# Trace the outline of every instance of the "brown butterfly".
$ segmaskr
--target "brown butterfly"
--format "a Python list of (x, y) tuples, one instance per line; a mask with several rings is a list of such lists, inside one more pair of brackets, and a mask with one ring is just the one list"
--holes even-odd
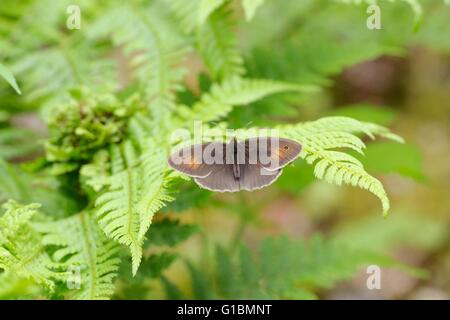
[(214, 191), (223, 192), (234, 192), (242, 190), (250, 191), (262, 188), (271, 184), (281, 175), (282, 168), (297, 158), (301, 150), (301, 144), (285, 138), (263, 137), (257, 137), (238, 142), (235, 138), (228, 143), (218, 142), (212, 142), (192, 145), (181, 149), (171, 155), (168, 162), (171, 167), (193, 178), (200, 187)]

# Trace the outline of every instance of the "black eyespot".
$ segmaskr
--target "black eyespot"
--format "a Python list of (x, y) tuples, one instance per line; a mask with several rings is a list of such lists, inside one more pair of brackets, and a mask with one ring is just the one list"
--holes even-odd
[(289, 148), (289, 146), (285, 145), (284, 148), (284, 150), (288, 150)]

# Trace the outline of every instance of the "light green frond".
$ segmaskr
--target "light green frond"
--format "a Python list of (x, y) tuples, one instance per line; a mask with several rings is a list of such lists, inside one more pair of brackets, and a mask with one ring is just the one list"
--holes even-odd
[(88, 212), (83, 212), (69, 218), (47, 223), (41, 223), (36, 225), (36, 229), (43, 234), (42, 243), (47, 246), (56, 246), (57, 248), (53, 255), (54, 260), (66, 264), (69, 273), (79, 267), (80, 280), (79, 287), (73, 287), (73, 298), (82, 300), (103, 299), (107, 299), (113, 294), (114, 290), (113, 280), (116, 276), (120, 261), (118, 257), (119, 246), (111, 240), (107, 239), (99, 227), (96, 220)]
[(19, 87), (14, 76), (6, 67), (1, 64), (0, 65), (0, 77), (1, 77), (7, 81), (15, 91), (19, 94), (21, 94), (20, 88)]
[(4, 300), (15, 299), (15, 300), (22, 299), (31, 299), (40, 293), (41, 289), (33, 280), (34, 279), (20, 277), (16, 274), (12, 272), (4, 272), (0, 274), (0, 300)]
[(143, 239), (152, 222), (153, 215), (167, 203), (174, 199), (168, 194), (167, 185), (169, 179), (166, 176), (167, 164), (167, 160), (164, 152), (159, 149), (157, 149), (155, 144), (150, 144), (145, 152), (141, 155), (141, 168), (143, 175), (141, 178), (143, 182), (140, 199), (138, 203), (138, 209), (141, 214), (140, 219), (139, 238)]
[(219, 81), (241, 76), (245, 73), (243, 62), (236, 37), (233, 29), (234, 23), (232, 17), (232, 13), (228, 6), (224, 5), (208, 17), (204, 24), (200, 26), (196, 34), (197, 40), (197, 46), (200, 53), (212, 78)]
[(142, 81), (143, 90), (151, 101), (151, 108), (158, 112), (160, 107), (172, 107), (176, 91), (180, 89), (182, 79), (185, 73), (181, 63), (187, 50), (181, 47), (184, 41), (176, 31), (168, 17), (162, 16), (161, 9), (156, 10), (151, 6), (137, 8), (130, 6), (122, 6), (109, 11), (90, 28), (89, 32), (90, 38), (105, 38), (111, 36), (114, 46), (120, 48), (129, 59), (130, 68), (134, 77)]
[(24, 177), (22, 173), (17, 168), (0, 158), (0, 176), (2, 177), (0, 180), (0, 202), (6, 201), (8, 199), (22, 200), (23, 201), (27, 200), (31, 200), (28, 185), (30, 181)]
[(57, 265), (52, 262), (41, 243), (41, 236), (31, 227), (30, 220), (40, 206), (39, 204), (21, 205), (11, 200), (3, 205), (4, 213), (0, 218), (0, 268), (6, 272), (11, 272), (20, 277), (33, 279), (37, 283), (44, 286), (49, 289), (53, 289), (55, 279), (61, 278), (61, 275), (54, 271)]
[(127, 142), (120, 146), (113, 146), (111, 154), (111, 163), (112, 173), (108, 180), (107, 191), (100, 195), (95, 202), (100, 226), (107, 236), (130, 248), (133, 265), (133, 274), (135, 274), (140, 263), (142, 255), (142, 245), (145, 234), (149, 227), (154, 213), (162, 207), (164, 202), (170, 201), (171, 197), (167, 194), (165, 174), (167, 167), (165, 153), (157, 145), (147, 140), (147, 146), (140, 157), (138, 151), (131, 143)]
[[(423, 13), (423, 9), (419, 1), (417, 0), (388, 0), (388, 2), (402, 2), (406, 3), (410, 6), (414, 13), (416, 23), (419, 23), (422, 19)], [(372, 4), (376, 4), (379, 2), (376, 0), (335, 0), (335, 1), (347, 4), (359, 4), (364, 3), (368, 5)], [(384, 1), (379, 1), (382, 2)]]
[(22, 81), (22, 89), (26, 96), (27, 101), (31, 102), (40, 99), (48, 99), (52, 101), (58, 102), (64, 99), (68, 98), (67, 90), (78, 85), (84, 85), (92, 87), (98, 87), (102, 86), (113, 78), (110, 71), (110, 61), (97, 58), (84, 48), (58, 47), (50, 47), (50, 48), (30, 54), (18, 60), (12, 65), (12, 69)]
[(198, 24), (201, 25), (206, 21), (209, 16), (227, 0), (199, 0), (198, 19)]
[(397, 262), (390, 257), (371, 250), (352, 247), (345, 244), (326, 239), (318, 234), (307, 241), (292, 240), (285, 237), (263, 239), (257, 254), (253, 254), (249, 248), (242, 245), (237, 255), (219, 246), (215, 251), (215, 260), (212, 268), (200, 269), (188, 262), (188, 267), (192, 284), (193, 299), (317, 299), (317, 289), (329, 289), (341, 281), (353, 277), (359, 268), (374, 264), (382, 266), (396, 267), (409, 272), (413, 275), (421, 271)]
[[(177, 17), (187, 33), (194, 31), (197, 25), (202, 25), (208, 18), (212, 14), (229, 0), (173, 0), (168, 3), (172, 11)], [(263, 4), (264, 0), (241, 0), (247, 20), (251, 20), (259, 6)]]
[(328, 117), (315, 121), (284, 128), (281, 128), (281, 135), (295, 140), (302, 144), (302, 148), (301, 156), (308, 163), (315, 166), (314, 173), (317, 178), (323, 179), (329, 183), (338, 185), (347, 184), (365, 189), (377, 196), (380, 200), (382, 204), (383, 212), (386, 215), (389, 209), (389, 200), (383, 186), (380, 181), (368, 174), (363, 167), (362, 163), (352, 156), (340, 151), (334, 149), (349, 148), (361, 153), (365, 147), (363, 143), (357, 136), (359, 134), (364, 134), (373, 138), (377, 135), (398, 141), (402, 141), (400, 137), (390, 133), (388, 129), (375, 124), (362, 122), (350, 118), (340, 117)]
[[(199, 8), (200, 0), (174, 0), (166, 2), (172, 12), (179, 22), (183, 31), (188, 34), (194, 31), (196, 27), (199, 20)], [(203, 9), (202, 17), (206, 15), (206, 11), (210, 10)]]
[(112, 167), (112, 174), (109, 178), (107, 191), (99, 196), (95, 203), (100, 226), (107, 236), (130, 248), (133, 264), (133, 273), (135, 273), (142, 257), (142, 241), (138, 240), (139, 224), (139, 213), (136, 207), (138, 194), (138, 182), (140, 174), (136, 168), (132, 169), (131, 164), (124, 161), (137, 161), (128, 155), (130, 152), (125, 150), (133, 148), (126, 145), (122, 148), (125, 149), (123, 157), (119, 146), (113, 146), (111, 151)]
[(246, 17), (247, 20), (251, 20), (255, 14), (255, 13), (259, 6), (260, 6), (263, 4), (264, 0), (242, 0), (242, 4), (244, 8)]
[(214, 84), (209, 93), (204, 94), (199, 102), (195, 104), (185, 117), (193, 120), (212, 121), (217, 120), (225, 116), (231, 111), (234, 106), (246, 105), (261, 99), (269, 95), (287, 91), (310, 92), (318, 89), (314, 86), (304, 86), (277, 81), (257, 79), (249, 79), (233, 78), (221, 84)]

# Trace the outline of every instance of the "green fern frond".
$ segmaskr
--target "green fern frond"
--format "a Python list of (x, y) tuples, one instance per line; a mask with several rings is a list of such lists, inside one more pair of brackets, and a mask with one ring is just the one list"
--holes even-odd
[(303, 86), (284, 82), (259, 79), (249, 79), (233, 78), (221, 84), (214, 84), (209, 93), (203, 94), (199, 102), (195, 103), (190, 111), (186, 108), (186, 114), (181, 114), (185, 119), (196, 120), (200, 120), (205, 122), (217, 120), (227, 115), (232, 110), (233, 106), (246, 105), (261, 99), (269, 95), (288, 91), (307, 92), (317, 91), (317, 87), (313, 86)]
[(6, 40), (5, 45), (1, 47), (0, 54), (6, 57), (20, 57), (30, 51), (33, 51), (39, 48), (44, 44), (55, 44), (58, 40), (58, 36), (62, 35), (59, 31), (59, 27), (65, 22), (62, 18), (65, 16), (67, 7), (71, 2), (67, 0), (61, 0), (56, 3), (51, 0), (28, 0), (19, 2), (12, 0), (3, 0), (0, 12), (0, 26), (7, 26), (0, 30), (0, 35)]
[(166, 189), (167, 179), (165, 175), (167, 168), (165, 152), (147, 140), (147, 147), (139, 158), (136, 148), (129, 141), (120, 146), (113, 146), (111, 153), (111, 167), (112, 173), (108, 180), (108, 186), (107, 191), (100, 195), (95, 202), (100, 226), (107, 236), (130, 248), (133, 267), (133, 274), (135, 274), (140, 263), (142, 255), (142, 245), (145, 234), (149, 227), (154, 213), (161, 208), (166, 201), (172, 200)]
[(12, 67), (12, 69), (22, 81), (22, 88), (28, 102), (32, 102), (41, 99), (49, 99), (49, 104), (63, 101), (68, 98), (67, 90), (75, 86), (84, 85), (97, 88), (106, 86), (114, 78), (111, 74), (111, 65), (110, 61), (104, 59), (100, 59), (94, 54), (90, 52), (85, 44), (78, 48), (75, 45), (66, 47), (62, 46), (58, 47), (53, 47), (30, 54), (16, 60)]
[[(410, 6), (413, 11), (415, 18), (416, 22), (416, 26), (422, 19), (423, 13), (423, 9), (419, 1), (417, 0), (389, 0), (389, 2), (402, 2), (406, 3)], [(347, 4), (355, 4), (360, 5), (358, 4), (364, 3), (368, 5), (372, 4), (376, 4), (379, 2), (376, 0), (335, 0), (335, 1)]]
[(0, 64), (0, 77), (1, 77), (6, 80), (15, 91), (19, 94), (21, 94), (20, 88), (19, 87), (14, 76), (4, 65)]
[[(229, 0), (174, 0), (169, 2), (169, 5), (173, 12), (177, 17), (182, 25), (184, 30), (188, 33), (190, 33), (195, 30), (196, 26), (201, 26), (208, 18), (212, 14)], [(244, 9), (247, 20), (251, 20), (256, 12), (257, 8), (263, 4), (264, 0), (242, 0), (242, 5)]]
[(69, 218), (52, 222), (36, 224), (36, 229), (43, 234), (42, 243), (46, 246), (53, 246), (57, 247), (52, 256), (56, 262), (63, 263), (69, 268), (80, 268), (80, 287), (72, 294), (74, 299), (88, 300), (97, 299), (107, 299), (113, 294), (114, 290), (113, 281), (116, 276), (120, 261), (118, 257), (119, 250), (119, 246), (111, 240), (107, 239), (98, 226), (97, 222), (90, 213), (83, 212)]
[(390, 207), (388, 198), (381, 182), (367, 173), (364, 169), (362, 164), (354, 157), (342, 152), (333, 150), (339, 148), (350, 148), (362, 154), (364, 145), (360, 139), (355, 135), (360, 134), (365, 134), (372, 138), (376, 135), (401, 142), (404, 141), (402, 139), (385, 128), (376, 124), (361, 122), (350, 118), (342, 117), (328, 117), (315, 121), (284, 128), (281, 128), (281, 135), (291, 138), (301, 143), (303, 148), (300, 156), (308, 163), (315, 166), (314, 174), (318, 178), (337, 185), (347, 184), (365, 189), (377, 196), (381, 201), (384, 215), (386, 215)]
[(18, 299), (29, 300), (41, 293), (41, 289), (32, 279), (20, 277), (16, 274), (12, 272), (4, 272), (0, 274), (0, 300), (7, 300), (11, 299), (18, 300)]
[(20, 277), (33, 279), (37, 283), (51, 290), (54, 288), (54, 280), (62, 278), (62, 274), (55, 271), (59, 265), (52, 262), (41, 243), (41, 238), (39, 233), (33, 229), (30, 220), (36, 214), (39, 204), (31, 204), (24, 206), (20, 205), (11, 199), (3, 205), (4, 213), (0, 218), (0, 268), (7, 272), (11, 272)]
[(188, 263), (188, 267), (192, 283), (192, 290), (196, 299), (317, 299), (316, 290), (330, 288), (340, 281), (350, 278), (356, 273), (359, 268), (372, 264), (376, 264), (382, 266), (397, 267), (404, 270), (410, 271), (409, 267), (395, 262), (390, 257), (376, 253), (370, 250), (350, 247), (344, 244), (325, 239), (321, 235), (317, 235), (308, 241), (291, 240), (286, 237), (264, 239), (259, 248), (257, 255), (253, 255), (248, 247), (242, 245), (237, 255), (221, 247), (216, 248), (212, 272), (207, 272)]
[[(0, 128), (0, 158), (9, 159), (7, 160), (21, 157), (25, 157), (29, 156), (35, 152), (39, 151), (41, 146), (39, 144), (36, 140), (36, 132), (29, 130), (16, 127), (12, 126), (8, 126), (4, 128)], [(1, 121), (0, 124), (1, 127)]]
[[(173, 14), (177, 19), (180, 25), (182, 30), (187, 34), (191, 33), (197, 28), (197, 23), (200, 19), (200, 17), (204, 17), (206, 20), (206, 12), (210, 11), (211, 14), (211, 6), (204, 5), (203, 13), (200, 16), (199, 11), (199, 5), (201, 0), (174, 0), (172, 1), (168, 1), (167, 4)], [(206, 8), (209, 7), (209, 9)]]
[(204, 61), (209, 72), (214, 80), (223, 81), (235, 77), (241, 77), (245, 72), (243, 64), (243, 59), (241, 56), (236, 37), (233, 31), (234, 23), (232, 17), (232, 11), (225, 5), (209, 16), (205, 23), (201, 25), (196, 33), (198, 49)]
[(214, 11), (224, 4), (227, 0), (174, 0), (167, 3), (175, 16), (176, 16), (186, 33), (190, 33), (194, 31), (197, 27), (202, 25)]
[(251, 20), (255, 14), (256, 10), (263, 4), (264, 0), (242, 0), (242, 4), (245, 11), (246, 18), (247, 20)]
[(24, 177), (24, 175), (17, 168), (0, 158), (0, 175), (3, 179), (0, 179), (0, 203), (2, 203), (8, 199), (12, 199), (16, 200), (27, 201), (31, 200), (31, 196), (29, 191), (29, 187), (30, 181)]
[(201, 25), (204, 23), (211, 14), (228, 0), (201, 0), (199, 1), (198, 14), (198, 24)]
[[(73, 2), (66, 0), (56, 2), (49, 0), (36, 0), (22, 1), (19, 6), (16, 1), (5, 0), (0, 11), (0, 26), (4, 20), (10, 25), (5, 34), (5, 44), (0, 43), (0, 54), (9, 60), (10, 69), (20, 81), (26, 103), (40, 102), (44, 98), (49, 104), (67, 97), (66, 90), (73, 86), (82, 84), (92, 87), (101, 87), (111, 84), (113, 78), (111, 61), (103, 58), (105, 53), (103, 49), (83, 40), (84, 33), (81, 29), (74, 32), (66, 32), (67, 7)], [(83, 8), (83, 18), (88, 16), (92, 19), (91, 9), (94, 5), (84, 0), (80, 0), (76, 3)]]
[(186, 47), (182, 48), (186, 43), (173, 27), (169, 17), (161, 17), (162, 13), (160, 7), (156, 11), (151, 5), (137, 8), (130, 5), (111, 9), (89, 29), (90, 38), (104, 38), (110, 36), (115, 47), (121, 48), (128, 59), (128, 63), (134, 77), (140, 80), (142, 87), (148, 98), (155, 113), (161, 112), (160, 108), (172, 108), (175, 97), (175, 92), (181, 88), (181, 84), (185, 71), (181, 64), (187, 51)]
[[(136, 208), (138, 187), (139, 172), (134, 168), (132, 171), (131, 166), (127, 168), (122, 157), (120, 147), (113, 146), (111, 156), (113, 163), (113, 175), (109, 178), (107, 191), (99, 196), (95, 203), (100, 226), (107, 236), (130, 248), (133, 264), (133, 273), (135, 273), (142, 257), (142, 240), (138, 239), (140, 216)], [(132, 146), (128, 145), (123, 148), (128, 150), (126, 152), (127, 161), (136, 161), (136, 159), (131, 159), (129, 154)]]

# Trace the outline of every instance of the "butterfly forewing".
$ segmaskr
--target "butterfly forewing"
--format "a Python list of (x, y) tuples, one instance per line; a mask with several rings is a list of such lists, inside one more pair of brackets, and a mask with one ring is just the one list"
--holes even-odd
[[(212, 158), (216, 155), (214, 151), (217, 150), (224, 150), (225, 143), (217, 142), (209, 142), (211, 143), (196, 144), (182, 148), (171, 155), (168, 162), (171, 167), (187, 175), (194, 177), (204, 177), (210, 174), (212, 170), (211, 164), (214, 162)], [(204, 154), (208, 155), (211, 154), (211, 157), (207, 156), (205, 158)]]
[[(301, 145), (293, 140), (283, 138), (267, 137), (260, 137), (256, 138), (252, 138), (245, 140), (245, 144), (248, 162), (250, 164), (260, 164), (270, 170), (276, 170), (285, 166), (297, 158), (301, 150)], [(255, 163), (255, 158), (258, 161)]]

